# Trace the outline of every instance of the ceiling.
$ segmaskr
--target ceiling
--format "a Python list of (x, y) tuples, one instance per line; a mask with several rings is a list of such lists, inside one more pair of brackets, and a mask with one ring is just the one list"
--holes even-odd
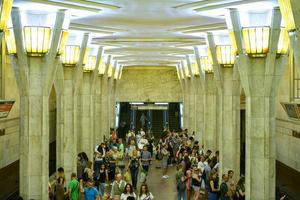
[(194, 55), (193, 46), (206, 45), (206, 39), (204, 33), (211, 31), (218, 31), (226, 29), (224, 14), (225, 8), (246, 6), (256, 8), (262, 3), (268, 3), (276, 6), (277, 0), (171, 0), (15, 0), (14, 5), (24, 9), (36, 7), (41, 8), (35, 5), (42, 4), (45, 9), (67, 8), (71, 10), (72, 16), (70, 29), (79, 30), (87, 32), (94, 32), (93, 36), (92, 43), (104, 46), (105, 54), (109, 54), (123, 66), (176, 66), (187, 54)]

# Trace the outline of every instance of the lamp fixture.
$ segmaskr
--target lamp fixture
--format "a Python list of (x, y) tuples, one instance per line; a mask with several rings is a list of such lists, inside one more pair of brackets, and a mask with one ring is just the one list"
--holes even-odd
[(28, 56), (42, 56), (48, 53), (49, 49), (51, 33), (51, 28), (49, 27), (26, 26), (24, 28), (24, 34), (25, 50)]
[(286, 27), (289, 32), (296, 30), (296, 27), (294, 18), (292, 9), (291, 2), (290, 0), (278, 0), (278, 2), (282, 16), (283, 20), (284, 20), (285, 24)]
[(14, 29), (10, 28), (4, 31), (4, 36), (7, 48), (7, 51), (9, 55), (16, 55), (17, 52), (16, 47), (16, 43), (13, 30)]
[[(243, 28), (242, 30), (244, 41), (246, 52), (249, 56), (254, 57), (265, 57), (269, 51), (270, 28), (271, 27), (252, 27), (250, 28)], [(287, 53), (289, 44), (289, 38), (288, 33), (286, 28), (281, 28), (278, 42), (277, 51), (277, 56), (279, 56)]]
[(194, 57), (191, 63), (191, 67), (192, 73), (194, 76), (199, 76), (200, 74), (198, 66), (195, 58)]
[(204, 56), (200, 57), (200, 63), (202, 68), (204, 69), (205, 73), (209, 74), (213, 73), (213, 70), (211, 58), (208, 57), (210, 56)]
[(217, 59), (220, 65), (224, 67), (232, 67), (234, 64), (236, 55), (236, 51), (233, 47), (232, 45), (217, 45), (216, 48)]
[(105, 64), (104, 59), (102, 56), (100, 63), (98, 71), (98, 75), (103, 75), (105, 72), (106, 65)]
[(86, 65), (86, 63), (87, 63), (90, 51), (90, 48), (86, 48), (83, 59), (83, 63), (81, 64)]
[(278, 42), (277, 51), (277, 55), (282, 55), (287, 54), (289, 46), (289, 36), (287, 28), (281, 28), (280, 33), (279, 39)]
[(66, 44), (68, 39), (69, 33), (67, 30), (63, 30), (61, 33), (61, 36), (59, 46), (57, 53), (58, 56), (62, 55), (64, 53)]
[(90, 72), (94, 70), (96, 66), (96, 58), (98, 57), (94, 56), (88, 56), (86, 65), (84, 65), (83, 70), (83, 72)]
[(6, 29), (7, 28), (7, 24), (9, 19), (12, 7), (13, 1), (14, 0), (2, 0), (1, 8), (0, 19), (0, 31), (2, 31)]
[(65, 50), (61, 57), (62, 64), (65, 66), (69, 67), (73, 67), (78, 63), (80, 51), (80, 46), (74, 45), (66, 45), (65, 48)]
[(249, 56), (254, 57), (265, 57), (269, 50), (270, 27), (247, 27), (242, 29), (242, 33), (244, 41), (246, 52)]

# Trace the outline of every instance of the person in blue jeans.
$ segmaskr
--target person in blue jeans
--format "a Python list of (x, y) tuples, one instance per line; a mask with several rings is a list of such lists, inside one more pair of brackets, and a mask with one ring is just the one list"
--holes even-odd
[(152, 159), (151, 154), (148, 150), (148, 146), (146, 145), (144, 145), (143, 150), (141, 152), (141, 162), (143, 170), (147, 172), (148, 174), (150, 164)]
[(184, 173), (183, 168), (183, 167), (180, 163), (177, 167), (176, 177), (177, 191), (177, 199), (179, 200), (183, 199), (181, 200), (187, 200), (187, 191), (186, 182), (187, 178)]
[(130, 160), (129, 160), (127, 169), (131, 169), (130, 170), (132, 181), (132, 185), (135, 190), (137, 187), (137, 182), (138, 178), (139, 168), (141, 166), (141, 162), (138, 156), (138, 154), (137, 150), (134, 150), (132, 153), (132, 157), (130, 157)]
[(100, 200), (99, 194), (97, 189), (94, 187), (93, 186), (93, 181), (90, 179), (87, 180), (87, 184), (86, 187), (83, 187), (83, 181), (81, 178), (80, 183), (80, 192), (84, 193), (85, 200)]

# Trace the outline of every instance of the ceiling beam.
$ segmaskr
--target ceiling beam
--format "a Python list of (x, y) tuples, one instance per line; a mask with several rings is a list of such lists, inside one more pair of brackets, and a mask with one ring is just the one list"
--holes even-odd
[(191, 26), (177, 28), (170, 30), (173, 31), (180, 31), (178, 32), (188, 31), (200, 29), (208, 29), (213, 28), (226, 27), (226, 24), (224, 19), (224, 23), (220, 23), (208, 24), (203, 25)]
[(232, 6), (237, 6), (251, 3), (260, 2), (262, 1), (260, 0), (248, 0), (246, 3), (245, 0), (239, 0), (235, 2), (226, 3), (215, 5), (207, 6), (199, 8), (193, 9), (197, 12), (201, 12), (211, 10), (217, 9), (224, 8)]
[(87, 28), (101, 30), (112, 32), (123, 32), (127, 31), (126, 29), (114, 28), (110, 27), (98, 26), (83, 24), (71, 22), (70, 25), (70, 26), (74, 27), (83, 28)]
[(31, 2), (44, 4), (49, 5), (62, 7), (67, 8), (79, 10), (83, 10), (97, 13), (101, 11), (101, 9), (97, 8), (85, 7), (87, 6), (80, 5), (82, 6), (77, 5), (73, 5), (68, 3), (58, 2), (51, 1), (45, 0), (27, 0)]
[(183, 56), (178, 56), (162, 55), (150, 55), (146, 54), (142, 55), (140, 54), (138, 55), (134, 55), (118, 56), (114, 56), (114, 59), (117, 60), (123, 61), (126, 60), (146, 60), (150, 58), (153, 60), (157, 61), (164, 60), (175, 60), (179, 61), (185, 59), (185, 57)]
[(110, 42), (126, 43), (129, 42), (192, 42), (201, 41), (204, 39), (202, 38), (94, 38), (94, 40), (96, 43), (98, 39), (101, 43), (101, 41)]
[(239, 1), (237, 0), (202, 0), (198, 1), (189, 3), (181, 4), (174, 7), (175, 8), (185, 9), (190, 8), (200, 7), (212, 4), (217, 4), (225, 2), (230, 2)]
[(115, 5), (107, 4), (99, 2), (87, 0), (50, 0), (53, 1), (58, 1), (63, 2), (61, 1), (67, 2), (71, 4), (78, 4), (82, 6), (82, 5), (85, 6), (93, 7), (104, 8), (112, 9), (113, 10), (120, 9), (121, 7)]

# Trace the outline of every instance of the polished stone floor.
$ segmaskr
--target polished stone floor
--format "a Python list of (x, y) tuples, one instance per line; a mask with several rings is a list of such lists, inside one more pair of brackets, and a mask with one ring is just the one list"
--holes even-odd
[(175, 167), (169, 167), (168, 172), (169, 178), (167, 179), (162, 179), (162, 169), (158, 169), (154, 166), (158, 163), (153, 163), (153, 165), (150, 170), (148, 176), (147, 182), (149, 189), (157, 200), (174, 200), (176, 197), (175, 177), (176, 170)]

